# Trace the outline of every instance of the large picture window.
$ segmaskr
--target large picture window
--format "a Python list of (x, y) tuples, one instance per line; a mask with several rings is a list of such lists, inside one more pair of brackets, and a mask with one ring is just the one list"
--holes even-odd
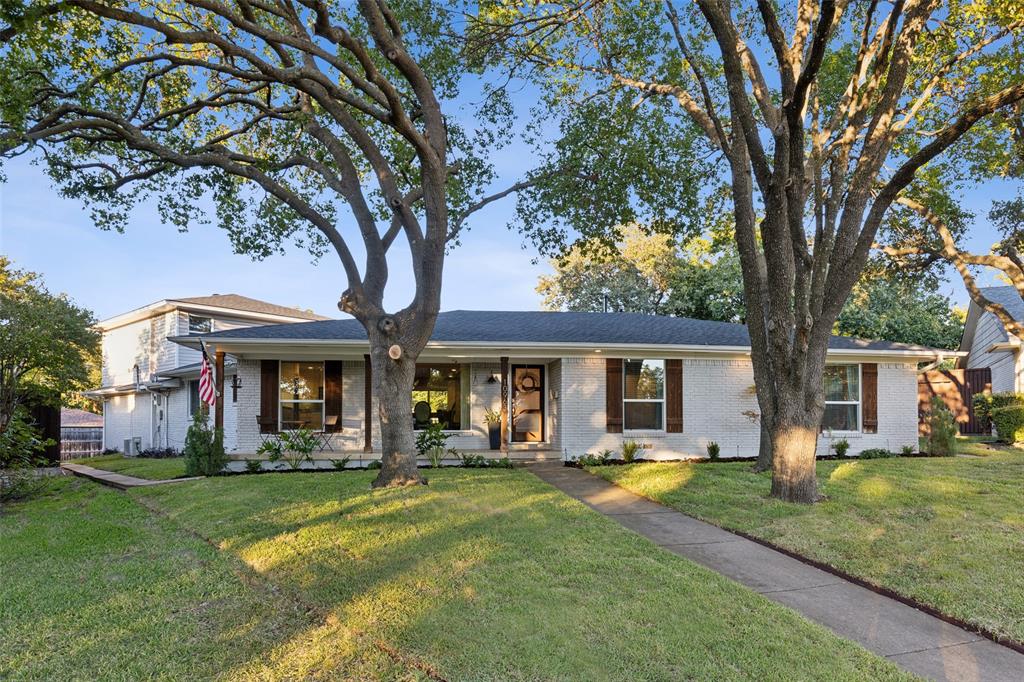
[(846, 364), (842, 365), (827, 365), (824, 374), (825, 407), (822, 426), (824, 430), (841, 431), (858, 431), (860, 422), (861, 397), (860, 366), (856, 364)]
[(623, 361), (624, 375), (623, 407), (624, 430), (660, 430), (664, 428), (664, 390), (665, 368), (664, 360), (640, 359), (627, 359)]
[(279, 378), (280, 430), (296, 430), (302, 428), (318, 431), (323, 429), (324, 393), (324, 362), (311, 362), (281, 361)]
[(460, 430), (469, 427), (469, 370), (458, 364), (416, 364), (411, 402), (415, 429), (424, 429), (432, 424), (441, 423), (446, 430)]

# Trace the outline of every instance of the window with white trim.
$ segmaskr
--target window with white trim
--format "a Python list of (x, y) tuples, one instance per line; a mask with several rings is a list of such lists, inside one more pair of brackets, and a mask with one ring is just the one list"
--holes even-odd
[(188, 412), (190, 419), (198, 411), (202, 408), (202, 403), (200, 399), (199, 388), (199, 380), (190, 380), (188, 383)]
[(822, 423), (823, 430), (845, 432), (860, 431), (861, 395), (860, 364), (831, 364), (825, 366), (824, 380), (825, 408)]
[(324, 416), (324, 363), (305, 361), (280, 361), (279, 390), (280, 430), (308, 429), (318, 431), (323, 430)]
[(212, 332), (212, 318), (208, 317), (189, 314), (188, 316), (189, 328), (189, 334), (202, 334)]
[(665, 366), (664, 359), (624, 359), (623, 364), (623, 429), (628, 430), (660, 430), (664, 429)]

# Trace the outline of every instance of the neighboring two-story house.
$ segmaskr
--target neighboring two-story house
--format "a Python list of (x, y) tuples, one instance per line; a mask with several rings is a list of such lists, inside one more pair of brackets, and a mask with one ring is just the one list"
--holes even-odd
[[(235, 294), (215, 295), (163, 300), (100, 322), (96, 325), (102, 334), (102, 387), (87, 394), (103, 402), (103, 446), (131, 453), (148, 448), (182, 448), (191, 416), (199, 408), (198, 381), (201, 359), (200, 351), (171, 341), (171, 337), (210, 333), (263, 325), (272, 325), (328, 319), (306, 311), (273, 304)], [(225, 368), (225, 391), (237, 390), (234, 361), (229, 358)], [(226, 401), (225, 425), (233, 424), (235, 417), (232, 401)], [(227, 429), (225, 447), (232, 449), (235, 429)]]
[[(960, 366), (968, 369), (989, 368), (991, 372), (991, 391), (996, 392), (1024, 392), (1024, 359), (1021, 352), (1021, 339), (1009, 333), (997, 317), (972, 301), (968, 309), (964, 332), (959, 350), (967, 355), (960, 358)], [(1014, 286), (986, 287), (981, 290), (988, 300), (1003, 306), (1006, 311), (1018, 321), (1024, 321), (1024, 302)]]

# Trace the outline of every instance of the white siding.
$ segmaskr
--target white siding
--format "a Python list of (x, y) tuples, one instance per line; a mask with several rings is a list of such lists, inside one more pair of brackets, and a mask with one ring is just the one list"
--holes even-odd
[(136, 363), (139, 367), (141, 380), (148, 380), (153, 355), (152, 328), (151, 321), (147, 319), (132, 323), (104, 333), (102, 337), (102, 382), (104, 386), (109, 386), (134, 383), (135, 379), (133, 369)]
[(974, 334), (972, 346), (969, 350), (967, 369), (987, 367), (991, 369), (992, 387), (993, 392), (1009, 392), (1018, 390), (1020, 369), (1017, 353), (1005, 351), (999, 352), (989, 352), (988, 350), (993, 344), (1008, 341), (1007, 334), (1002, 324), (994, 314), (986, 311), (980, 315)]
[[(606, 450), (620, 451), (623, 440), (632, 439), (646, 445), (642, 457), (656, 459), (706, 456), (706, 445), (713, 440), (719, 444), (722, 457), (756, 457), (759, 440), (759, 426), (746, 412), (758, 413), (756, 398), (749, 388), (754, 384), (750, 360), (685, 359), (683, 365), (683, 433), (668, 433), (661, 431), (627, 432), (620, 434), (607, 433), (605, 421), (605, 363), (603, 358), (562, 358), (561, 446), (570, 457)], [(880, 364), (878, 370), (878, 433), (846, 435), (851, 444), (850, 455), (868, 448), (882, 447), (897, 450), (904, 445), (917, 445), (916, 368), (914, 364)], [(827, 454), (829, 446), (828, 438), (823, 436), (819, 441), (819, 454)]]

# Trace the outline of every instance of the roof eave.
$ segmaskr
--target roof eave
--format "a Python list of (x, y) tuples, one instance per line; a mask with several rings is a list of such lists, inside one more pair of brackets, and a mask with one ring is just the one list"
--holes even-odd
[[(551, 353), (561, 351), (576, 353), (582, 350), (598, 353), (606, 351), (622, 351), (639, 352), (650, 350), (659, 352), (724, 354), (745, 356), (750, 354), (750, 346), (713, 345), (707, 344), (644, 344), (622, 343), (561, 342), (454, 341), (430, 341), (425, 345), (428, 350), (500, 350), (505, 349), (530, 350), (539, 353)], [(199, 347), (199, 338), (204, 338), (207, 345), (249, 348), (261, 346), (270, 347), (303, 346), (321, 347), (330, 346), (354, 349), (368, 348), (368, 341), (361, 339), (324, 339), (217, 337), (179, 336), (169, 338), (174, 342), (189, 347)], [(961, 357), (967, 354), (962, 351), (931, 349), (894, 349), (841, 348), (828, 350), (829, 355), (849, 356), (866, 355), (884, 357), (933, 359), (937, 357)]]

